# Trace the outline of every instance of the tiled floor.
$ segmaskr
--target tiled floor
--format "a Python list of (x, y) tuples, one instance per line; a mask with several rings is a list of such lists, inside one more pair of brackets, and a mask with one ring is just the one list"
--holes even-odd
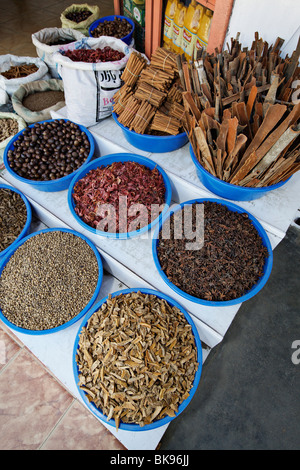
[[(0, 450), (102, 450), (125, 450), (123, 445), (79, 402), (57, 380), (19, 340), (4, 324), (0, 322)], [(61, 27), (60, 18), (61, 11), (73, 3), (68, 0), (53, 1), (27, 0), (16, 0), (12, 1), (0, 0), (0, 54), (10, 54), (36, 57), (36, 51), (31, 39), (31, 34), (47, 27)], [(90, 4), (99, 4), (101, 16), (113, 14), (113, 1), (101, 1)]]

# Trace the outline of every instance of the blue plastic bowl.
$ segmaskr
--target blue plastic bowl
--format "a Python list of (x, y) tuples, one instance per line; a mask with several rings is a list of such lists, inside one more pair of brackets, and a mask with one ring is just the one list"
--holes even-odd
[(263, 187), (256, 188), (246, 187), (231, 184), (221, 180), (214, 176), (206, 170), (202, 166), (197, 159), (193, 150), (192, 146), (190, 144), (190, 152), (191, 156), (196, 168), (197, 174), (199, 178), (202, 183), (208, 190), (217, 195), (223, 198), (239, 201), (249, 201), (253, 200), (258, 199), (265, 195), (269, 192), (277, 189), (284, 185), (290, 178), (287, 180), (274, 185)]
[[(85, 132), (88, 138), (90, 145), (90, 151), (88, 156), (84, 164), (75, 171), (68, 175), (61, 178), (55, 180), (43, 181), (37, 181), (28, 179), (20, 176), (15, 172), (12, 169), (9, 164), (8, 157), (8, 150), (14, 150), (14, 143), (19, 137), (26, 129), (26, 128), (17, 133), (10, 141), (6, 147), (4, 151), (3, 159), (5, 167), (10, 174), (17, 179), (22, 182), (30, 185), (34, 188), (41, 191), (48, 192), (55, 192), (64, 190), (68, 188), (71, 181), (77, 171), (89, 162), (92, 158), (94, 154), (95, 148), (95, 144), (94, 139), (91, 133), (84, 126), (78, 125), (81, 131)], [(41, 121), (39, 123), (56, 121), (58, 119), (52, 119), (50, 120)], [(38, 123), (35, 123), (27, 127), (33, 127)], [(69, 121), (68, 119), (64, 119), (64, 121)]]
[(135, 28), (135, 23), (129, 18), (124, 16), (118, 15), (112, 15), (110, 16), (102, 17), (91, 24), (88, 31), (89, 32), (89, 36), (92, 37), (92, 32), (100, 23), (104, 23), (104, 21), (113, 21), (116, 17), (121, 19), (125, 19), (132, 27), (132, 28), (131, 32), (122, 38), (119, 38), (128, 45), (131, 43), (133, 35)]
[[(121, 239), (126, 239), (141, 235), (147, 231), (151, 230), (152, 227), (159, 222), (163, 215), (167, 212), (171, 202), (172, 191), (170, 182), (168, 176), (162, 168), (150, 159), (137, 155), (126, 153), (120, 153), (116, 154), (111, 154), (94, 160), (85, 166), (78, 172), (76, 174), (69, 187), (68, 196), (68, 204), (73, 216), (81, 226), (91, 232), (108, 238)], [(75, 212), (75, 204), (73, 198), (73, 193), (75, 184), (91, 171), (99, 167), (111, 165), (114, 162), (125, 162), (127, 161), (133, 161), (152, 169), (156, 168), (162, 175), (166, 190), (165, 195), (165, 206), (161, 214), (149, 224), (136, 231), (116, 233), (101, 231), (86, 224)]]
[(15, 188), (11, 186), (4, 184), (0, 184), (0, 188), (8, 189), (17, 193), (21, 196), (25, 204), (27, 213), (27, 219), (25, 225), (23, 229), (19, 235), (11, 245), (9, 246), (4, 250), (0, 252), (0, 262), (2, 261), (4, 256), (12, 249), (16, 246), (16, 244), (26, 236), (29, 234), (31, 224), (32, 220), (32, 213), (31, 206), (28, 200), (22, 192)]
[(99, 294), (103, 278), (103, 264), (99, 252), (93, 243), (83, 235), (70, 229), (58, 228), (48, 228), (31, 234), (19, 241), (7, 254), (0, 262), (0, 277), (7, 263), (18, 248), (30, 238), (39, 234), (54, 231), (68, 232), (82, 238), (92, 249), (97, 259), (99, 271), (99, 275), (97, 285), (93, 295), (91, 299), (88, 303), (85, 308), (69, 321), (55, 328), (42, 330), (33, 330), (22, 328), (9, 321), (4, 315), (0, 308), (0, 319), (9, 327), (21, 333), (37, 336), (57, 332), (66, 328), (73, 324), (85, 315), (93, 305), (96, 299)]
[(158, 136), (143, 134), (139, 134), (134, 131), (129, 130), (129, 129), (121, 124), (118, 120), (118, 116), (116, 113), (112, 113), (113, 118), (120, 128), (121, 128), (126, 139), (130, 144), (139, 149), (147, 152), (156, 153), (164, 153), (173, 151), (178, 149), (185, 145), (188, 141), (188, 135), (184, 132), (179, 134), (175, 136)]
[[(202, 369), (202, 347), (200, 338), (196, 327), (191, 317), (181, 305), (168, 296), (160, 292), (154, 290), (143, 288), (135, 288), (131, 289), (126, 289), (110, 294), (112, 298), (113, 298), (121, 294), (125, 294), (133, 292), (138, 292), (155, 295), (159, 298), (165, 299), (169, 304), (178, 308), (184, 315), (188, 323), (191, 325), (195, 340), (197, 351), (197, 361), (199, 365), (195, 375), (193, 386), (189, 394), (188, 398), (179, 405), (176, 417), (188, 406), (196, 391), (200, 380)], [(111, 418), (108, 422), (106, 417), (101, 410), (95, 406), (95, 404), (89, 401), (84, 391), (80, 389), (78, 385), (79, 379), (79, 373), (76, 358), (81, 331), (86, 326), (89, 319), (107, 300), (109, 296), (107, 296), (96, 304), (87, 314), (80, 325), (75, 341), (73, 352), (73, 372), (76, 385), (81, 396), (84, 402), (93, 414), (109, 425), (116, 427), (115, 420)], [(119, 429), (129, 431), (148, 431), (162, 426), (176, 418), (167, 416), (142, 427), (138, 424), (133, 424), (120, 422)]]
[[(160, 222), (154, 233), (152, 244), (152, 253), (156, 267), (161, 277), (164, 281), (171, 289), (184, 298), (195, 303), (207, 306), (220, 307), (232, 306), (243, 302), (255, 296), (263, 287), (266, 283), (271, 273), (273, 264), (273, 254), (271, 244), (267, 234), (262, 226), (253, 215), (242, 208), (230, 202), (223, 201), (218, 199), (196, 199), (184, 202), (178, 205), (166, 214)], [(179, 210), (182, 210), (186, 205), (190, 205), (194, 203), (202, 203), (207, 201), (212, 201), (223, 205), (233, 212), (244, 213), (248, 214), (249, 218), (256, 229), (262, 240), (263, 245), (267, 248), (269, 256), (266, 258), (262, 276), (259, 280), (249, 291), (239, 298), (227, 301), (209, 301), (195, 297), (183, 291), (172, 283), (162, 269), (158, 258), (157, 249), (159, 241), (159, 234), (165, 221), (170, 218), (171, 215)], [(198, 282), (202, 282), (200, 278)]]

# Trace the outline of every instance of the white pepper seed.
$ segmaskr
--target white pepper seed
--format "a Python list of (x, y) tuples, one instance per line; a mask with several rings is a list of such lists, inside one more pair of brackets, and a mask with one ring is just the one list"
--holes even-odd
[(97, 258), (89, 245), (80, 237), (69, 232), (55, 231), (49, 231), (35, 235), (22, 244), (12, 256), (4, 268), (0, 278), (0, 307), (4, 316), (12, 323), (21, 328), (33, 330), (42, 330), (55, 328), (69, 321), (82, 311), (91, 299), (97, 285), (99, 273)]

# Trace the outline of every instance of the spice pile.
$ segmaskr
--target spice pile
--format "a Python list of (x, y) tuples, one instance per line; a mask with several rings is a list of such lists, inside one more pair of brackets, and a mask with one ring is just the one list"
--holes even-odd
[(82, 238), (68, 232), (56, 231), (39, 233), (26, 241), (17, 249), (3, 269), (0, 279), (0, 307), (7, 320), (19, 327), (31, 330), (42, 330), (55, 328), (69, 321), (82, 311), (92, 298), (98, 282), (98, 265), (96, 256), (92, 249)]
[(75, 38), (71, 38), (69, 39), (61, 37), (57, 37), (56, 39), (51, 40), (48, 42), (45, 41), (44, 43), (49, 46), (51, 46), (64, 45), (69, 44), (77, 40)]
[(23, 65), (11, 66), (9, 70), (6, 71), (1, 73), (1, 75), (8, 79), (23, 78), (28, 76), (29, 75), (38, 71), (38, 67), (34, 64), (21, 64)]
[(180, 310), (154, 295), (137, 292), (119, 295), (109, 299), (90, 318), (81, 332), (76, 358), (79, 375), (79, 386), (86, 394), (88, 399), (107, 416), (107, 420), (114, 419), (118, 430), (120, 422), (146, 425), (165, 416), (175, 417), (179, 405), (189, 396), (198, 366), (196, 345), (191, 327)]
[(1, 118), (0, 121), (0, 142), (4, 141), (5, 140), (9, 137), (15, 135), (18, 131), (19, 128), (17, 120), (10, 118)]
[[(262, 240), (246, 213), (242, 214), (231, 211), (223, 205), (218, 203), (207, 201), (204, 205), (204, 246), (200, 249), (186, 249), (186, 244), (193, 241), (185, 238), (184, 218), (182, 213), (182, 226), (178, 227), (178, 218), (174, 219), (174, 214), (171, 215), (170, 224), (170, 235), (169, 239), (163, 238), (163, 231), (160, 232), (157, 248), (157, 254), (161, 268), (170, 281), (181, 290), (194, 297), (210, 301), (226, 301), (236, 299), (247, 293), (259, 280), (263, 274), (263, 270), (268, 254), (267, 248), (263, 245)], [(196, 220), (197, 214), (196, 207), (200, 204), (194, 203), (192, 207), (192, 230), (194, 234), (200, 222)]]
[(132, 31), (132, 26), (125, 18), (121, 18), (115, 17), (113, 21), (106, 20), (101, 23), (99, 23), (97, 27), (91, 31), (92, 37), (97, 38), (103, 36), (109, 36), (121, 39), (128, 35)]
[(294, 83), (300, 78), (298, 63), (300, 55), (300, 39), (296, 50), (291, 57), (281, 58), (280, 51), (283, 41), (280, 37), (271, 47), (256, 34), (251, 49), (243, 48), (237, 38), (232, 40), (230, 50), (209, 55), (203, 50), (198, 52), (197, 60), (189, 65), (184, 58), (178, 56), (177, 61), (178, 69), (184, 91), (183, 99), (186, 112), (182, 119), (183, 125), (188, 135), (195, 154), (201, 165), (209, 172), (220, 179), (232, 184), (253, 187), (264, 187), (284, 181), (300, 169), (300, 103), (293, 105), (292, 100)]
[(55, 105), (56, 104), (61, 101), (64, 101), (64, 91), (48, 90), (46, 91), (41, 91), (28, 94), (30, 95), (25, 96), (22, 102), (22, 105), (31, 111), (36, 112), (41, 111)]
[(182, 130), (182, 125), (180, 120), (184, 112), (182, 101), (182, 90), (177, 70), (176, 59), (176, 54), (163, 48), (158, 48), (153, 54), (149, 65), (143, 56), (135, 51), (131, 53), (125, 69), (121, 77), (124, 84), (114, 96), (114, 103), (113, 110), (118, 116), (119, 123), (139, 134), (168, 135), (178, 135)]
[[(159, 205), (159, 210), (155, 215), (157, 218), (161, 211), (162, 207), (165, 202), (165, 187), (162, 175), (157, 168), (151, 169), (136, 162), (127, 161), (129, 162), (114, 162), (106, 167), (102, 166), (91, 171), (76, 183), (72, 194), (75, 206), (74, 209), (77, 215), (87, 224), (92, 227), (102, 231), (110, 231), (110, 226), (114, 227), (114, 233), (124, 233), (137, 230), (151, 223), (153, 205)], [(126, 205), (124, 208), (119, 199), (121, 196), (126, 197)], [(112, 213), (109, 213), (108, 206), (109, 204), (113, 209)]]
[(27, 219), (27, 211), (26, 206), (21, 196), (16, 192), (7, 188), (0, 187), (0, 252), (3, 251), (15, 241), (21, 233), (25, 226)]
[(40, 123), (36, 123), (33, 127), (27, 127), (14, 143), (14, 149), (8, 151), (8, 162), (13, 171), (20, 176), (30, 180), (43, 181), (54, 180), (69, 175), (81, 166), (89, 156), (90, 144), (86, 134), (82, 131), (78, 125), (70, 121), (65, 121), (63, 119)]
[(92, 12), (86, 8), (82, 8), (71, 12), (66, 13), (65, 17), (69, 20), (75, 22), (75, 23), (79, 23), (86, 20), (90, 15), (91, 17)]
[(72, 61), (81, 62), (93, 63), (106, 62), (111, 62), (121, 60), (125, 55), (124, 53), (113, 49), (109, 46), (106, 46), (102, 49), (99, 48), (95, 49), (80, 49), (68, 50), (62, 53)]

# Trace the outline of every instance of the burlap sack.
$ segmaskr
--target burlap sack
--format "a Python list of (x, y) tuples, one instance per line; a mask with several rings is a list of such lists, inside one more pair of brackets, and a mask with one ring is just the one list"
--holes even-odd
[[(92, 6), (86, 3), (82, 4), (73, 4), (67, 8), (63, 11), (60, 18), (61, 20), (62, 28), (70, 28), (81, 31), (85, 36), (88, 36), (88, 30), (90, 25), (95, 21), (100, 18), (100, 8), (96, 5)], [(93, 13), (84, 21), (77, 23), (66, 18), (66, 15), (71, 12), (83, 10), (82, 9), (86, 8)]]

